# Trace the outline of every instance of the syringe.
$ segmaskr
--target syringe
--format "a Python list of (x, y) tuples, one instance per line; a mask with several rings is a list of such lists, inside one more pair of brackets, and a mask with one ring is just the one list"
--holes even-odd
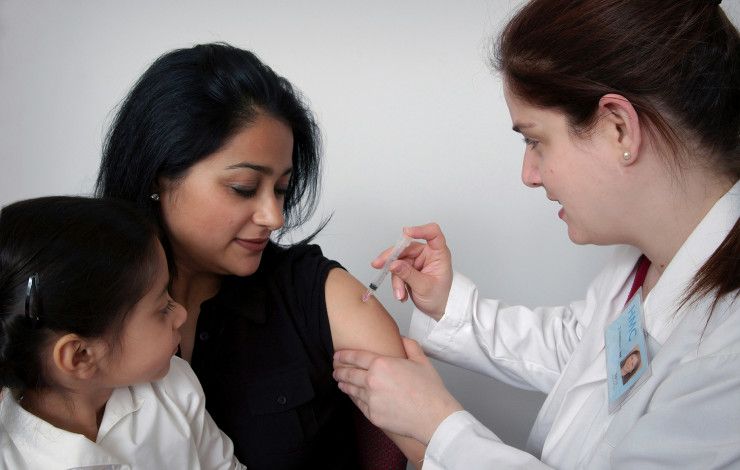
[(369, 299), (382, 283), (388, 273), (390, 265), (393, 261), (397, 260), (402, 251), (412, 243), (412, 239), (404, 235), (403, 235), (394, 246), (391, 252), (377, 276), (369, 285), (367, 290), (362, 297), (362, 301), (365, 302)]

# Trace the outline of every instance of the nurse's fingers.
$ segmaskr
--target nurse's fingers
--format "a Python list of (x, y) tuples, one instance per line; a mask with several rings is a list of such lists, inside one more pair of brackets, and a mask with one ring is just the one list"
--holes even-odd
[(334, 367), (348, 366), (351, 367), (365, 369), (365, 370), (369, 369), (372, 363), (379, 355), (370, 351), (358, 350), (341, 350), (336, 352), (333, 357), (334, 361)]
[[(399, 255), (399, 259), (414, 259), (418, 257), (427, 245), (423, 243), (415, 242), (411, 242)], [(391, 253), (394, 247), (389, 247), (380, 253), (371, 263), (374, 268), (379, 269), (383, 267), (387, 258)]]
[(352, 384), (347, 382), (342, 382), (338, 382), (338, 387), (341, 391), (349, 396), (352, 400), (364, 413), (368, 410), (367, 399), (367, 393), (365, 389)]
[(406, 235), (415, 239), (424, 239), (431, 248), (437, 250), (447, 248), (445, 237), (439, 225), (434, 222), (419, 226), (405, 227), (403, 230)]

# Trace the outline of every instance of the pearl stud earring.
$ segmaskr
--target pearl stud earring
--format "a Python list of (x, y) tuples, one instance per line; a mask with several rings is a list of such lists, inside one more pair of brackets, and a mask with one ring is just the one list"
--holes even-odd
[(625, 151), (623, 154), (623, 159), (626, 161), (630, 160), (631, 156), (631, 153), (629, 151)]

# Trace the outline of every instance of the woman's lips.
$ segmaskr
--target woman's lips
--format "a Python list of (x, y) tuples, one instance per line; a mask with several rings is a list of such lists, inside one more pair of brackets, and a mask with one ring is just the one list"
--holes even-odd
[(236, 238), (235, 241), (237, 244), (250, 251), (259, 252), (263, 251), (269, 241), (269, 238), (251, 239), (244, 239)]

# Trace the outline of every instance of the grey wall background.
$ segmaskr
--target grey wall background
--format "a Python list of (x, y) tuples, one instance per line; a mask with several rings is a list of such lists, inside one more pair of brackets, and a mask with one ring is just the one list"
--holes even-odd
[[(519, 176), (523, 143), (512, 131), (499, 80), (486, 66), (486, 50), (492, 37), (521, 2), (502, 0), (422, 0), (365, 2), (353, 0), (276, 1), (114, 0), (0, 0), (0, 205), (30, 197), (53, 194), (90, 194), (94, 181), (103, 137), (118, 102), (151, 61), (169, 49), (222, 40), (253, 51), (305, 93), (322, 127), (326, 149), (322, 202), (316, 219), (333, 213), (333, 220), (317, 239), (328, 256), (337, 259), (364, 283), (375, 275), (368, 262), (382, 249), (394, 242), (403, 226), (437, 221), (445, 229), (456, 269), (476, 280), (483, 295), (529, 305), (559, 304), (581, 296), (611, 250), (597, 247), (576, 247), (569, 242), (564, 224), (557, 218), (558, 205), (545, 199), (543, 191), (524, 188)], [(520, 391), (474, 373), (436, 363), (446, 383), (463, 404), (508, 443), (522, 447), (543, 397), (538, 393)], [(387, 284), (379, 296), (405, 333), (408, 327), (410, 307), (393, 301)], [(727, 0), (722, 5), (736, 20), (740, 17), (740, 2)]]

